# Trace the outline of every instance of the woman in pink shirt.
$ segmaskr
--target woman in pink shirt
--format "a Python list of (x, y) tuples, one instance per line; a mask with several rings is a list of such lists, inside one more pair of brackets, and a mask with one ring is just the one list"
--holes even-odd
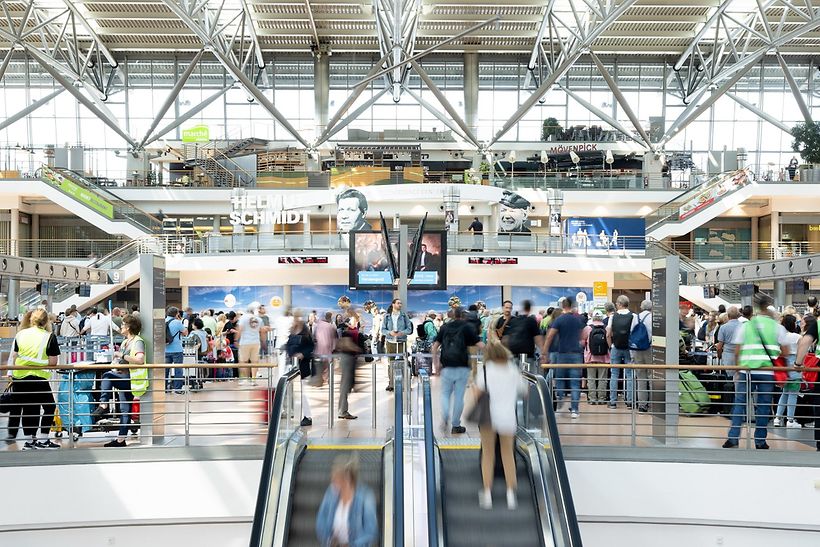
[[(606, 331), (603, 321), (603, 313), (596, 309), (589, 324), (583, 330), (581, 334), (581, 344), (584, 349), (584, 362), (588, 364), (597, 363), (610, 364), (609, 349), (606, 338)], [(588, 402), (592, 405), (606, 404), (607, 396), (607, 367), (587, 367)]]

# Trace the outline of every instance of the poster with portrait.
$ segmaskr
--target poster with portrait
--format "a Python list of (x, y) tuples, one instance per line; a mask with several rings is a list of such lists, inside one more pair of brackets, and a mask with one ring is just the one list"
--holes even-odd
[[(381, 232), (370, 231), (368, 232), (353, 232), (351, 236), (349, 276), (349, 285), (351, 289), (393, 289), (398, 281), (392, 274), (386, 246)], [(446, 233), (442, 231), (424, 232), (417, 253), (416, 270), (409, 285), (409, 289), (437, 290), (446, 288)], [(407, 264), (411, 263), (412, 244), (408, 242), (407, 255)], [(395, 243), (391, 243), (393, 255), (397, 258)]]
[(336, 219), (337, 230), (341, 237), (341, 242), (345, 245), (349, 245), (349, 233), (356, 231), (369, 231), (373, 229), (372, 225), (367, 221), (366, 216), (368, 208), (368, 201), (362, 192), (353, 188), (349, 188), (339, 193), (336, 197), (337, 210)]
[(499, 202), (498, 231), (501, 234), (527, 234), (531, 233), (531, 224), (529, 218), (530, 202), (515, 192), (505, 190)]

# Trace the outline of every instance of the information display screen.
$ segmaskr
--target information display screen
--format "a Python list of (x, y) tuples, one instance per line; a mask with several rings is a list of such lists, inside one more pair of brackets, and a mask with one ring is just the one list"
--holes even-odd
[[(375, 231), (351, 232), (349, 279), (349, 286), (353, 289), (393, 289), (399, 281), (392, 274), (386, 245), (382, 233)], [(409, 285), (409, 289), (426, 290), (447, 290), (446, 266), (447, 262), (446, 243), (446, 234), (442, 231), (432, 231), (422, 234), (417, 254), (415, 271)], [(411, 246), (408, 242), (407, 263), (411, 263)], [(391, 247), (396, 258), (396, 244), (391, 236)]]

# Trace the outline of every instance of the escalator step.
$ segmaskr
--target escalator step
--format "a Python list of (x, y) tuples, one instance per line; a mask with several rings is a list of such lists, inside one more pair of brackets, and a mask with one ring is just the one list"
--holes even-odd
[(538, 516), (526, 463), (523, 457), (516, 453), (518, 509), (509, 511), (506, 505), (506, 489), (503, 479), (496, 479), (493, 488), (493, 509), (488, 511), (480, 508), (478, 504), (478, 494), (482, 487), (478, 450), (442, 450), (444, 497), (444, 525), (447, 531), (447, 547), (537, 547), (543, 545), (538, 524)]
[(334, 460), (339, 456), (353, 452), (359, 457), (360, 471), (359, 482), (368, 486), (375, 496), (377, 505), (377, 515), (381, 515), (382, 465), (382, 450), (327, 450), (307, 449), (299, 464), (293, 488), (291, 506), (290, 527), (287, 545), (291, 547), (320, 547), (315, 532), (316, 516), (322, 500), (330, 482), (330, 473)]

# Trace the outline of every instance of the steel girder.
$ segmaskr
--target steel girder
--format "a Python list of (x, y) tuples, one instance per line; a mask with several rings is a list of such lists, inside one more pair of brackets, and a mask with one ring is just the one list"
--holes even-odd
[(573, 65), (581, 55), (589, 50), (598, 37), (624, 14), (637, 0), (568, 0), (572, 18), (571, 22), (563, 15), (556, 14), (553, 1), (549, 1), (530, 57), (528, 84), (532, 79), (538, 86), (504, 125), (488, 145), (493, 145), (520, 121), (527, 113)]
[[(256, 84), (252, 75), (246, 74), (246, 70), (258, 47), (258, 42), (254, 41), (253, 21), (246, 2), (243, 2), (243, 9), (227, 23), (221, 25), (220, 18), (225, 4), (224, 0), (214, 9), (206, 3), (200, 3), (193, 0), (163, 0), (164, 4), (189, 28), (195, 33), (202, 43), (205, 49), (210, 51), (236, 81), (240, 83), (253, 100), (257, 101), (281, 126), (306, 148), (311, 148), (310, 144), (277, 108), (273, 103)], [(263, 65), (258, 72), (260, 76), (264, 71)]]
[[(774, 50), (777, 54), (787, 78), (793, 80), (787, 66), (777, 50), (792, 41), (817, 30), (820, 26), (820, 10), (809, 1), (803, 3), (792, 0), (756, 0), (754, 9), (749, 11), (745, 3), (734, 14), (731, 9), (738, 0), (724, 0), (714, 10), (683, 53), (673, 66), (678, 91), (684, 103), (688, 104), (702, 96), (705, 89), (716, 86), (757, 61), (764, 55)], [(804, 102), (794, 84), (790, 83), (799, 105)], [(744, 15), (738, 14), (741, 8), (745, 9)], [(800, 106), (805, 116), (807, 111)]]
[(0, 37), (10, 42), (10, 49), (20, 49), (26, 51), (36, 47), (53, 67), (70, 79), (87, 85), (99, 99), (106, 101), (116, 80), (124, 82), (123, 76), (115, 58), (103, 43), (91, 25), (71, 0), (63, 0), (65, 9), (51, 15), (39, 5), (37, 0), (24, 1), (25, 9), (21, 17), (16, 17), (9, 5), (21, 3), (2, 0), (1, 4), (6, 28), (0, 29)]
[(373, 14), (375, 19), (380, 50), (382, 55), (388, 55), (395, 68), (390, 72), (386, 74), (386, 84), (392, 88), (394, 102), (400, 102), (403, 87), (409, 75), (410, 67), (406, 65), (396, 66), (401, 63), (405, 55), (409, 57), (414, 54), (417, 29), (421, 16), (421, 0), (372, 0)]

